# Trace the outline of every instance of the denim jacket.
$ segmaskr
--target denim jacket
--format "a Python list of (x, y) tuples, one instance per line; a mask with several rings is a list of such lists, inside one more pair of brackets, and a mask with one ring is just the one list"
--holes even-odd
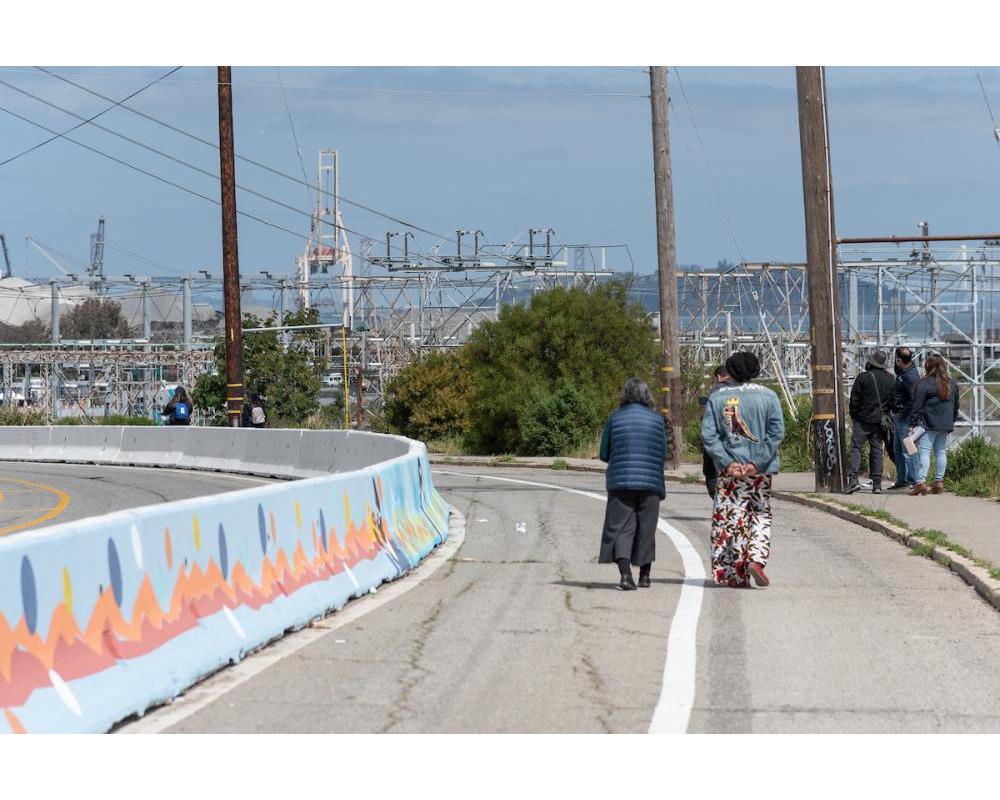
[(709, 397), (702, 417), (701, 432), (704, 449), (714, 461), (717, 469), (721, 474), (732, 462), (753, 463), (761, 474), (779, 472), (778, 448), (784, 436), (784, 422), (780, 401), (772, 390), (753, 382), (720, 388)]

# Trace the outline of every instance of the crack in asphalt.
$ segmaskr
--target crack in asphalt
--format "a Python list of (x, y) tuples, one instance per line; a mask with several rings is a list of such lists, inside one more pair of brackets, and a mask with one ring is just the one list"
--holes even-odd
[(390, 703), (390, 709), (385, 725), (380, 729), (381, 734), (389, 732), (404, 720), (406, 710), (409, 711), (409, 701), (414, 689), (428, 672), (421, 664), (427, 642), (444, 608), (444, 599), (438, 599), (429, 614), (419, 623), (417, 635), (413, 642), (407, 663), (409, 668), (398, 680), (400, 691), (394, 702)]

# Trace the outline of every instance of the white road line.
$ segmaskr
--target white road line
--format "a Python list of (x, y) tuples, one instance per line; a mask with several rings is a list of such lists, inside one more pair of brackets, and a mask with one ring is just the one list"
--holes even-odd
[(376, 595), (365, 594), (359, 599), (350, 601), (344, 608), (301, 630), (287, 635), (245, 658), (237, 664), (222, 670), (190, 688), (171, 703), (148, 712), (144, 717), (118, 728), (117, 733), (159, 733), (191, 716), (217, 700), (228, 692), (266, 670), (287, 657), (399, 597), (431, 576), (450, 559), (463, 543), (465, 536), (465, 517), (452, 507), (447, 539), (412, 570), (396, 581), (382, 585)]
[[(684, 534), (660, 517), (657, 528), (666, 534), (680, 555), (685, 575), (676, 609), (670, 624), (661, 693), (649, 727), (649, 733), (686, 733), (695, 696), (696, 683), (697, 633), (706, 575), (702, 560), (698, 552)], [(475, 473), (434, 470), (436, 474), (472, 477), (559, 490), (606, 502), (606, 495), (545, 483)]]

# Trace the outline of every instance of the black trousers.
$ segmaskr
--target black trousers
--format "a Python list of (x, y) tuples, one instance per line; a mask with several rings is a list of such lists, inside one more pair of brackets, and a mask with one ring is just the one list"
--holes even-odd
[(718, 475), (714, 461), (703, 449), (703, 474), (706, 480), (706, 488), (710, 497), (714, 498), (716, 494), (718, 479)]
[(881, 434), (881, 427), (879, 423), (867, 423), (852, 419), (852, 427), (850, 449), (849, 482), (857, 482), (863, 449), (866, 442), (869, 446), (869, 473), (874, 485), (880, 485), (883, 477), (883, 442)]
[(655, 558), (655, 536), (658, 519), (658, 511), (661, 498), (657, 492), (612, 490), (608, 495), (599, 559), (599, 563), (611, 563), (623, 558), (640, 566), (651, 563)]

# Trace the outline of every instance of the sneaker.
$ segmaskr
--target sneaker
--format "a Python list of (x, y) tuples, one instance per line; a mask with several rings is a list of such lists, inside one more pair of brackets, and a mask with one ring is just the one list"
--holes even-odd
[(621, 576), (620, 582), (618, 587), (620, 590), (627, 591), (636, 590), (637, 587), (631, 574)]
[(881, 485), (876, 484), (872, 486), (872, 494), (881, 494), (883, 491)]
[(762, 566), (752, 561), (747, 567), (747, 574), (751, 586), (758, 588), (766, 588), (769, 584), (769, 579), (766, 575)]
[(861, 487), (859, 483), (853, 480), (844, 490), (844, 494), (849, 495), (859, 491)]
[(908, 489), (912, 487), (912, 484), (906, 483), (905, 482), (901, 483), (896, 482), (888, 487), (887, 488), (888, 491), (894, 491)]

